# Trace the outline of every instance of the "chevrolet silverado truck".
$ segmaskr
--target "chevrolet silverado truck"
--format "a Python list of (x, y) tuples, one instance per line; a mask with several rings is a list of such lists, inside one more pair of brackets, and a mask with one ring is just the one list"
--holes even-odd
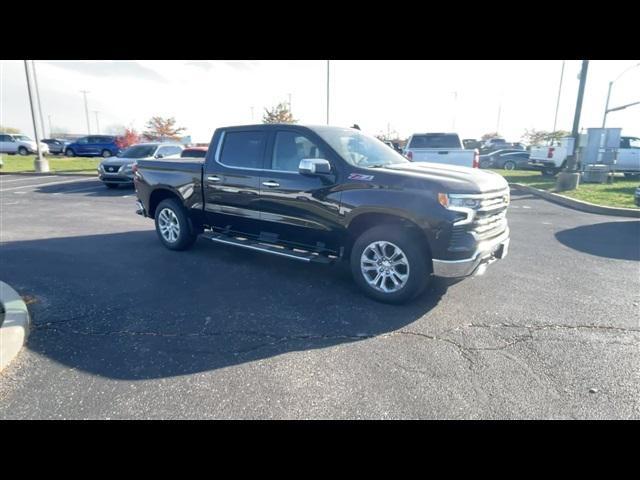
[(424, 133), (420, 134), (414, 134), (409, 137), (404, 153), (407, 158), (414, 162), (423, 162), (440, 163), (475, 168), (479, 168), (479, 151), (465, 149), (458, 135), (454, 133)]
[(157, 160), (139, 160), (133, 166), (138, 214), (154, 219), (159, 240), (168, 250), (188, 249), (199, 236), (213, 242), (235, 246), (306, 262), (348, 262), (355, 282), (368, 295), (382, 302), (399, 303), (407, 301), (422, 293), (433, 276), (458, 278), (483, 274), (489, 265), (508, 254), (509, 238), (506, 212), (510, 199), (509, 186), (501, 175), (477, 169), (439, 164), (411, 162), (375, 138), (355, 129), (324, 126), (272, 124), (218, 128), (215, 132), (205, 159)]

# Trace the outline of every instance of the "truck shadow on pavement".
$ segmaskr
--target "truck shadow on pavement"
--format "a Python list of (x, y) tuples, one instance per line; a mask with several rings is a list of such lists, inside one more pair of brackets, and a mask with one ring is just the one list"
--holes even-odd
[(68, 367), (109, 378), (133, 380), (160, 378), (203, 372), (277, 356), (289, 352), (324, 348), (358, 341), (395, 331), (413, 322), (435, 307), (448, 288), (445, 283), (436, 280), (424, 295), (407, 305), (396, 306), (378, 303), (362, 295), (351, 279), (348, 270), (340, 266), (311, 265), (227, 246), (215, 245), (201, 238), (190, 251), (173, 253), (161, 246), (153, 230), (8, 243), (3, 246), (3, 277), (21, 293), (35, 296), (36, 302), (30, 306), (33, 324), (27, 348)]
[(597, 256), (616, 259), (640, 261), (640, 221), (618, 221), (586, 225), (558, 232), (554, 235), (564, 245), (582, 252)]
[(135, 190), (133, 185), (119, 185), (114, 190), (107, 187), (100, 181), (93, 179), (88, 179), (85, 181), (81, 181), (63, 184), (43, 185), (34, 190), (36, 193), (45, 194), (51, 194), (55, 193), (60, 194), (78, 195), (92, 197), (116, 197), (128, 195), (135, 195)]

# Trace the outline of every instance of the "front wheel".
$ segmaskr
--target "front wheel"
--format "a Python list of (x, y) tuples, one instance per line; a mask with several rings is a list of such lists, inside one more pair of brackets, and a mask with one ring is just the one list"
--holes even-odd
[(516, 166), (516, 164), (515, 163), (511, 161), (506, 161), (503, 166), (504, 170), (510, 171), (515, 170)]
[(197, 234), (193, 232), (189, 223), (188, 218), (181, 204), (177, 201), (173, 199), (165, 199), (157, 207), (154, 215), (155, 221), (156, 231), (161, 241), (166, 248), (173, 250), (183, 250), (187, 249), (193, 245), (197, 238)]
[(29, 153), (28, 152), (27, 148), (23, 147), (19, 147), (18, 152), (21, 156), (25, 156)]
[(427, 285), (430, 277), (429, 259), (424, 247), (424, 242), (415, 234), (402, 230), (395, 230), (387, 226), (378, 226), (365, 232), (357, 238), (352, 248), (350, 261), (352, 275), (356, 283), (367, 295), (376, 300), (387, 303), (403, 303), (413, 298), (423, 292)]

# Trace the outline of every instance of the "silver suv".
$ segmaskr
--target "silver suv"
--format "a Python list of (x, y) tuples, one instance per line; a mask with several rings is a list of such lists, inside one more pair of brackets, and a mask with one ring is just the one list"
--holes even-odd
[[(35, 141), (26, 135), (18, 134), (0, 133), (0, 153), (4, 153), (26, 155), (30, 153), (37, 153), (37, 146)], [(40, 142), (40, 147), (43, 154), (47, 154), (50, 152), (47, 144)]]
[(184, 147), (180, 144), (160, 143), (142, 143), (131, 146), (120, 152), (117, 156), (104, 159), (100, 164), (98, 168), (99, 179), (109, 188), (117, 188), (118, 184), (133, 185), (133, 164), (138, 160), (149, 160), (167, 158), (179, 158)]

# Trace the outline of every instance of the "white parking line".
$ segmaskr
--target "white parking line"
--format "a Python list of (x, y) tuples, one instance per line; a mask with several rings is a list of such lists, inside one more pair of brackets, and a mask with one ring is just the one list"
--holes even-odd
[(48, 175), (44, 176), (38, 176), (26, 177), (8, 180), (3, 180), (2, 177), (4, 176), (0, 176), (0, 185), (2, 185), (6, 183), (11, 183), (19, 181), (25, 181), (36, 180), (46, 178), (56, 177), (56, 175)]
[(57, 185), (69, 183), (76, 183), (82, 181), (87, 181), (86, 177), (81, 179), (77, 179), (57, 182), (50, 182), (39, 184), (34, 184), (26, 185), (4, 189), (0, 190), (0, 193), (27, 188), (35, 188), (43, 186), (53, 185)]

